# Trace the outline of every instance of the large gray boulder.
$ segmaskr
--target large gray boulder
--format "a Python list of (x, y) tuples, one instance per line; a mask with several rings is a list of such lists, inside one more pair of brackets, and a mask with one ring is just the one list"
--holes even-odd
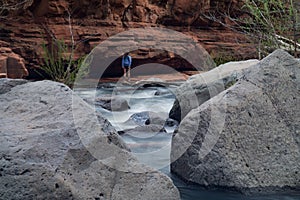
[[(0, 122), (1, 126), (0, 133), (0, 199), (129, 199), (154, 199), (179, 199), (179, 193), (168, 177), (148, 167), (139, 164), (127, 149), (127, 147), (107, 120), (94, 112), (90, 106), (77, 96), (65, 85), (49, 81), (26, 83), (12, 87), (0, 95)], [(116, 152), (112, 151), (115, 147)]]
[(281, 50), (277, 50), (258, 64), (249, 68), (245, 74), (235, 85), (211, 99), (189, 113), (182, 121), (172, 141), (171, 163), (171, 171), (185, 180), (209, 187), (219, 187), (232, 188), (246, 193), (257, 192), (266, 193), (289, 189), (300, 189), (300, 96), (300, 63), (287, 53)]
[(258, 63), (259, 61), (255, 59), (250, 60), (234, 62), (230, 62), (219, 66), (205, 73), (199, 74), (192, 76), (184, 83), (179, 87), (174, 92), (176, 99), (172, 108), (169, 113), (169, 117), (176, 120), (180, 122), (190, 111), (231, 86), (236, 82), (241, 75), (243, 70), (249, 67)]

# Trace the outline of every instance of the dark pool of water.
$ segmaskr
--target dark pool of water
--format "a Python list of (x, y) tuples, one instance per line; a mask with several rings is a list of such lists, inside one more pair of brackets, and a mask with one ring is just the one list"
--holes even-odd
[(180, 192), (181, 198), (183, 200), (300, 200), (300, 193), (298, 192), (284, 194), (268, 195), (258, 195), (260, 194), (247, 195), (247, 196), (240, 193), (226, 190), (218, 189), (209, 189), (209, 190), (205, 188), (195, 184), (188, 184), (183, 181), (180, 179), (175, 175), (170, 173), (169, 167), (164, 167), (166, 168), (161, 169), (161, 171), (169, 176)]

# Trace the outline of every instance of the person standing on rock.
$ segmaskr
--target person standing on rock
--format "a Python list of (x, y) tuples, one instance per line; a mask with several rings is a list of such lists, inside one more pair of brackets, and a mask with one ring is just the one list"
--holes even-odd
[(130, 73), (132, 61), (131, 55), (130, 57), (129, 53), (125, 53), (123, 57), (122, 58), (122, 66), (124, 73), (124, 77), (127, 77), (128, 80), (130, 80)]

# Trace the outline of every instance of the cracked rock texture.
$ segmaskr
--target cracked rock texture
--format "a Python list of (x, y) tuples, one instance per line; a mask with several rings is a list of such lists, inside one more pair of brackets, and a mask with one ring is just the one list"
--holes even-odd
[[(173, 139), (171, 157), (172, 161), (171, 170), (185, 180), (209, 187), (222, 187), (235, 189), (245, 193), (258, 192), (266, 193), (280, 191), (288, 189), (300, 190), (300, 106), (300, 63), (287, 53), (281, 50), (277, 50), (257, 64), (247, 69), (242, 78), (233, 86), (188, 113), (181, 123)], [(194, 132), (190, 129), (196, 126)]]
[(151, 199), (179, 199), (179, 192), (168, 177), (160, 173), (138, 163), (108, 121), (99, 114), (95, 115), (91, 107), (73, 93), (68, 87), (63, 84), (49, 81), (31, 82), (25, 82), (7, 79), (2, 79), (0, 83), (0, 122), (1, 126), (0, 135), (0, 199), (102, 199), (126, 199), (130, 200)]

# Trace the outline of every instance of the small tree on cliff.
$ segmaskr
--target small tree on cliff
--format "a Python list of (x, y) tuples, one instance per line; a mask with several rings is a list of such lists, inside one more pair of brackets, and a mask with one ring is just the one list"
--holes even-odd
[(73, 87), (74, 82), (76, 78), (80, 78), (84, 76), (88, 73), (88, 63), (91, 58), (89, 55), (88, 60), (86, 56), (76, 59), (74, 57), (76, 47), (71, 20), (71, 15), (68, 10), (68, 26), (70, 34), (71, 46), (67, 45), (63, 39), (57, 39), (53, 34), (49, 33), (50, 31), (45, 26), (45, 29), (51, 37), (50, 41), (48, 41), (48, 45), (45, 43), (42, 44), (43, 52), (43, 64), (41, 68), (47, 75), (50, 79), (55, 81), (64, 83), (70, 87)]
[(243, 28), (248, 33), (257, 37), (258, 43), (259, 52), (264, 51), (267, 53), (277, 48), (282, 48), (291, 52), (294, 52), (295, 57), (300, 49), (299, 38), (300, 40), (299, 29), (299, 11), (296, 6), (293, 0), (246, 0), (245, 7), (248, 11), (250, 17), (245, 19), (245, 24)]
[(43, 57), (44, 63), (41, 67), (41, 68), (47, 75), (50, 79), (59, 82), (61, 82), (71, 87), (72, 87), (75, 80), (79, 74), (82, 74), (84, 66), (84, 57), (80, 58), (76, 60), (72, 58), (72, 60), (68, 55), (70, 51), (68, 47), (63, 40), (61, 40), (53, 39), (52, 43), (49, 45), (43, 44), (42, 47), (44, 52), (43, 53)]

